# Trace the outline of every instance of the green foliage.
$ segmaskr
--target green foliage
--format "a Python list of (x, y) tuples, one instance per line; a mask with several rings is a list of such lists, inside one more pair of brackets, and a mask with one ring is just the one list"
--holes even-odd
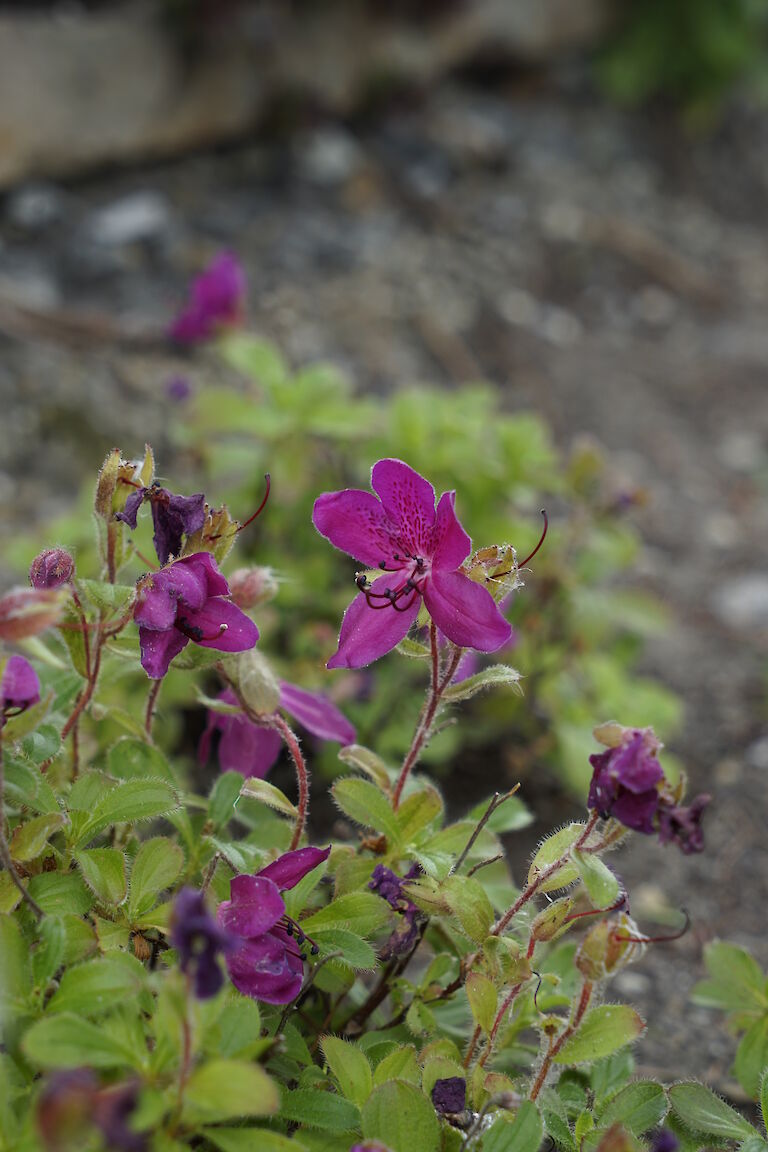
[(768, 979), (752, 956), (744, 949), (724, 941), (712, 941), (705, 949), (705, 962), (710, 978), (700, 982), (693, 989), (691, 997), (698, 1004), (726, 1012), (731, 1030), (737, 1034), (742, 1034), (734, 1062), (734, 1071), (745, 1092), (755, 1100), (759, 1099), (761, 1088), (768, 1065)]

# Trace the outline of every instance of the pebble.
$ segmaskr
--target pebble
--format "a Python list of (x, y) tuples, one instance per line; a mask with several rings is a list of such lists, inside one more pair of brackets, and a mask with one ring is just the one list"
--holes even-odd
[(36, 183), (23, 186), (9, 196), (6, 206), (5, 213), (8, 222), (15, 228), (30, 233), (41, 231), (60, 220), (65, 211), (65, 197), (62, 191), (54, 185), (43, 183)]
[(756, 768), (761, 771), (768, 771), (768, 733), (755, 741), (748, 747), (745, 754), (745, 758), (750, 767)]
[(768, 575), (761, 573), (749, 573), (731, 579), (720, 584), (712, 598), (712, 606), (719, 619), (728, 626), (736, 628), (768, 628)]
[(110, 248), (155, 241), (165, 238), (171, 228), (172, 216), (169, 204), (165, 197), (154, 191), (139, 191), (128, 195), (93, 213), (86, 226), (87, 238), (97, 245)]
[(296, 154), (301, 168), (306, 178), (316, 185), (327, 187), (339, 186), (349, 180), (362, 165), (363, 155), (360, 147), (352, 135), (337, 128), (326, 127), (316, 131), (309, 136), (300, 138), (296, 145)]
[(766, 458), (766, 450), (760, 435), (749, 429), (734, 429), (726, 434), (719, 443), (716, 450), (719, 460), (727, 467), (735, 471), (749, 473), (759, 468)]

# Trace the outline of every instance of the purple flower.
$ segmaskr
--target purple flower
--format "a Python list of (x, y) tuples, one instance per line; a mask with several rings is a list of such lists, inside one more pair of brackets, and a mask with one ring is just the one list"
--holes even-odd
[(202, 646), (228, 652), (240, 652), (252, 648), (258, 640), (258, 629), (252, 620), (226, 598), (230, 590), (210, 552), (201, 552), (182, 558), (157, 572), (144, 577), (139, 583), (134, 618), (139, 627), (142, 666), (151, 678), (159, 679), (165, 675), (172, 660), (191, 640)]
[(366, 1141), (363, 1143), (357, 1143), (350, 1148), (348, 1152), (390, 1152), (389, 1148), (380, 1142), (375, 1140), (373, 1141)]
[[(226, 714), (208, 711), (208, 723), (199, 744), (199, 759), (204, 763), (209, 757), (212, 734), (217, 730), (221, 732), (218, 750), (219, 765), (222, 771), (234, 770), (246, 777), (264, 778), (278, 758), (282, 744), (282, 738), (276, 730), (254, 724), (246, 715)], [(321, 739), (346, 745), (354, 742), (356, 735), (354, 727), (325, 695), (308, 691), (284, 681), (280, 682), (280, 707), (314, 735)], [(237, 698), (231, 690), (224, 690), (217, 699), (229, 704), (237, 704)]]
[(0, 682), (0, 716), (4, 717), (9, 713), (18, 713), (39, 702), (40, 698), (40, 684), (37, 674), (31, 664), (21, 655), (12, 655), (5, 665)]
[(217, 962), (217, 956), (232, 950), (236, 945), (236, 939), (216, 922), (207, 910), (202, 892), (185, 886), (177, 895), (173, 908), (170, 937), (171, 944), (178, 951), (181, 971), (193, 975), (194, 991), (199, 1000), (214, 997), (224, 982), (223, 974)]
[(135, 1082), (123, 1083), (107, 1089), (102, 1089), (93, 1071), (88, 1068), (56, 1071), (44, 1086), (38, 1099), (36, 1113), (37, 1126), (44, 1145), (51, 1152), (62, 1152), (63, 1148), (91, 1146), (91, 1140), (84, 1139), (87, 1128), (94, 1127), (100, 1131), (105, 1146), (116, 1152), (143, 1152), (147, 1147), (147, 1135), (134, 1131), (128, 1124), (139, 1101), (139, 1085)]
[(457, 1076), (436, 1080), (432, 1089), (431, 1098), (437, 1112), (443, 1114), (457, 1114), (464, 1110), (466, 1102), (466, 1079)]
[(36, 589), (50, 589), (57, 588), (69, 582), (74, 574), (74, 562), (70, 554), (62, 548), (45, 549), (33, 560), (29, 572), (29, 577), (32, 587)]
[(403, 885), (418, 876), (421, 872), (420, 865), (414, 864), (403, 878), (384, 865), (377, 865), (374, 869), (368, 887), (386, 901), (392, 909), (398, 912), (401, 918), (393, 932), (379, 954), (384, 961), (395, 956), (403, 956), (412, 951), (419, 939), (419, 930), (425, 918), (423, 912), (404, 894)]
[(154, 527), (153, 541), (160, 564), (166, 564), (172, 556), (177, 556), (181, 553), (184, 534), (190, 535), (203, 527), (205, 516), (205, 494), (200, 493), (187, 497), (176, 495), (156, 483), (149, 487), (142, 487), (132, 492), (127, 499), (123, 510), (115, 515), (115, 519), (125, 523), (135, 531), (137, 524), (137, 515), (142, 502), (150, 500)]
[(710, 802), (711, 798), (708, 794), (700, 794), (687, 806), (679, 806), (662, 801), (658, 810), (659, 820), (658, 834), (661, 843), (675, 842), (684, 854), (691, 854), (704, 851), (703, 833), (700, 824), (704, 810)]
[(192, 393), (192, 387), (188, 379), (185, 377), (177, 375), (169, 378), (166, 382), (164, 388), (165, 394), (168, 399), (178, 403), (182, 403), (189, 399)]
[(444, 492), (435, 507), (435, 491), (430, 483), (399, 459), (383, 459), (374, 465), (370, 481), (379, 498), (366, 491), (350, 489), (321, 495), (314, 504), (313, 525), (340, 550), (345, 551), (370, 568), (384, 569), (384, 574), (370, 584), (363, 573), (356, 577), (360, 593), (349, 605), (342, 624), (338, 649), (328, 663), (328, 668), (365, 666), (387, 653), (401, 641), (417, 618), (422, 600), (434, 622), (454, 645), (494, 652), (511, 638), (511, 629), (486, 588), (468, 577), (460, 567), (471, 551), (471, 541), (454, 513), (455, 492)]
[(654, 830), (653, 820), (659, 804), (659, 793), (657, 786), (664, 778), (664, 773), (655, 755), (660, 746), (651, 729), (639, 730), (626, 729), (624, 733), (622, 743), (600, 754), (594, 754), (589, 758), (594, 770), (588, 800), (589, 807), (607, 815), (611, 815), (627, 827), (646, 834), (652, 834)]
[(246, 290), (246, 280), (244, 271), (236, 256), (230, 252), (221, 252), (192, 284), (188, 303), (172, 324), (169, 334), (172, 340), (180, 344), (193, 344), (208, 340), (222, 328), (235, 326), (241, 321)]
[(675, 1152), (679, 1147), (679, 1142), (677, 1138), (671, 1130), (662, 1127), (654, 1136), (652, 1140), (650, 1152)]
[[(235, 949), (227, 954), (226, 961), (232, 983), (244, 995), (273, 1004), (287, 1004), (299, 994), (303, 981), (303, 965), (305, 957), (300, 948), (308, 940), (297, 923), (286, 916), (281, 892), (292, 888), (309, 872), (329, 857), (330, 847), (324, 850), (308, 847), (286, 853), (254, 875), (238, 875), (231, 880), (231, 899), (220, 903), (217, 914), (220, 925), (240, 938)], [(316, 953), (317, 947), (309, 941), (312, 951)]]
[(100, 1092), (95, 1101), (93, 1118), (96, 1125), (101, 1131), (106, 1147), (117, 1152), (143, 1152), (148, 1146), (148, 1138), (146, 1134), (135, 1132), (128, 1123), (138, 1104), (140, 1087), (138, 1083), (128, 1083)]

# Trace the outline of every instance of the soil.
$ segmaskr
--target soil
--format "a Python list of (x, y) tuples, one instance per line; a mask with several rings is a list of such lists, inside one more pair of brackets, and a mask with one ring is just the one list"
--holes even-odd
[[(673, 749), (688, 767), (692, 790), (712, 792), (705, 855), (686, 857), (639, 837), (620, 863), (640, 923), (652, 925), (686, 904), (694, 927), (676, 944), (658, 944), (615, 985), (648, 1016), (649, 1030), (637, 1053), (640, 1066), (663, 1077), (702, 1076), (739, 1099), (729, 1068), (734, 1046), (713, 1015), (688, 1003), (689, 988), (702, 976), (702, 944), (716, 936), (737, 940), (768, 964), (764, 918), (768, 897), (766, 657), (768, 653), (768, 357), (767, 112), (735, 108), (706, 137), (687, 136), (666, 109), (631, 115), (605, 105), (577, 73), (488, 87), (460, 80), (352, 125), (310, 122), (288, 136), (162, 166), (106, 174), (74, 185), (21, 187), (0, 204), (0, 534), (67, 507), (82, 480), (117, 440), (131, 450), (149, 437), (161, 454), (173, 405), (163, 386), (175, 371), (206, 372), (177, 360), (161, 341), (162, 326), (182, 296), (190, 271), (222, 246), (236, 249), (249, 269), (251, 326), (277, 341), (296, 364), (321, 357), (340, 363), (365, 388), (384, 390), (419, 379), (452, 384), (479, 376), (498, 382), (511, 409), (537, 409), (549, 419), (562, 446), (584, 432), (603, 442), (631, 483), (645, 486), (650, 498), (637, 517), (648, 545), (639, 578), (671, 607), (672, 627), (647, 647), (642, 670), (672, 686), (686, 701), (686, 725)], [(530, 798), (541, 819), (515, 856), (550, 824), (580, 814), (577, 806), (549, 779)]]

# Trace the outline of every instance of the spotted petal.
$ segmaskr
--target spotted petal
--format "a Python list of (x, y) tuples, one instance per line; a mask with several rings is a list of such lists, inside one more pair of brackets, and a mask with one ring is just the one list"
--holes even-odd
[(407, 550), (413, 555), (430, 556), (432, 529), (435, 522), (435, 491), (428, 481), (403, 461), (396, 459), (384, 459), (377, 462), (372, 469), (371, 480), (372, 486), (379, 496), (384, 510), (389, 518), (397, 527)]
[(202, 646), (228, 652), (238, 652), (251, 649), (257, 642), (259, 635), (257, 626), (244, 612), (231, 602), (220, 597), (211, 597), (200, 610), (192, 611), (180, 610), (177, 619), (177, 626), (185, 631), (194, 641)]
[[(402, 600), (403, 610), (396, 609), (382, 601), (374, 601), (386, 605), (382, 608), (370, 607), (365, 595), (361, 592), (348, 606), (342, 623), (337, 651), (327, 663), (328, 668), (359, 668), (371, 663), (391, 650), (403, 639), (418, 616), (421, 597), (416, 593), (407, 594)], [(388, 586), (397, 589), (390, 576), (385, 575), (375, 580), (369, 591), (374, 594), (383, 592)]]
[(338, 549), (347, 553), (369, 568), (381, 567), (384, 561), (390, 568), (393, 564), (393, 555), (402, 551), (404, 547), (398, 535), (397, 527), (386, 514), (380, 502), (370, 492), (354, 489), (322, 494), (315, 502), (312, 519), (315, 528)]
[(471, 539), (455, 516), (455, 492), (451, 491), (442, 494), (438, 503), (434, 527), (432, 532), (431, 551), (433, 569), (438, 568), (453, 570), (457, 569), (467, 557), (471, 549)]

